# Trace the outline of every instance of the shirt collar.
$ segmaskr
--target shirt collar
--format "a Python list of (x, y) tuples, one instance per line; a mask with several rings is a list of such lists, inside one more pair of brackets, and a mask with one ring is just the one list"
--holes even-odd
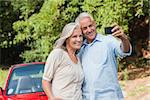
[[(91, 45), (97, 41), (102, 41), (102, 34), (96, 34), (96, 36), (92, 43), (90, 43)], [(83, 42), (83, 45), (90, 45), (87, 43), (87, 39), (86, 38)]]

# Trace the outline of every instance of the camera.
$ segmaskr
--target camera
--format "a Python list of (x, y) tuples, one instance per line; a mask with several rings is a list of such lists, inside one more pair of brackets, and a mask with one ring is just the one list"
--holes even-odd
[(112, 34), (112, 31), (110, 31), (114, 28), (112, 27), (105, 27), (105, 34)]

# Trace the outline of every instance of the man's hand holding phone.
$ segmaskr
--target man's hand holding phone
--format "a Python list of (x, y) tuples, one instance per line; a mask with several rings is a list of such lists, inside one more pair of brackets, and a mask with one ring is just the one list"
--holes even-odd
[(118, 24), (114, 23), (111, 27), (105, 27), (105, 34), (112, 34), (114, 36), (119, 38), (124, 37), (125, 34), (124, 33), (122, 27), (121, 28)]

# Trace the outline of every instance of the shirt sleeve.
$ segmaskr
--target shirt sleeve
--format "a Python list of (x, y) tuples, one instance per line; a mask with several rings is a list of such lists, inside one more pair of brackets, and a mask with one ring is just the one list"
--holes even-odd
[(130, 48), (129, 52), (125, 53), (124, 51), (123, 53), (123, 48), (121, 47), (122, 43), (123, 42), (119, 39), (112, 36), (111, 35), (110, 40), (111, 40), (109, 44), (110, 44), (113, 49), (113, 50), (115, 54), (115, 56), (119, 56), (121, 58), (128, 56), (130, 56), (132, 52), (132, 47), (130, 44)]
[(121, 48), (120, 52), (120, 56), (121, 58), (126, 56), (130, 56), (132, 52), (132, 47), (130, 43), (130, 45), (129, 52), (123, 52), (123, 46), (121, 49), (122, 41), (120, 44), (120, 50)]
[(44, 69), (43, 78), (44, 80), (51, 81), (52, 80), (55, 73), (55, 72), (59, 66), (60, 60), (60, 56), (61, 58), (60, 54), (60, 50), (53, 50), (49, 55), (46, 61), (46, 63)]

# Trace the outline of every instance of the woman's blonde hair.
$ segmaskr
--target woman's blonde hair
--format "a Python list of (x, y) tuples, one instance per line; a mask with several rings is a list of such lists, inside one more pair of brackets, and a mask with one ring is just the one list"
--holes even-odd
[(77, 23), (73, 22), (66, 24), (63, 29), (60, 35), (60, 38), (55, 42), (54, 47), (55, 48), (61, 48), (66, 49), (66, 45), (65, 42), (66, 44), (66, 39), (70, 37), (72, 34), (74, 30), (77, 26), (79, 26)]

